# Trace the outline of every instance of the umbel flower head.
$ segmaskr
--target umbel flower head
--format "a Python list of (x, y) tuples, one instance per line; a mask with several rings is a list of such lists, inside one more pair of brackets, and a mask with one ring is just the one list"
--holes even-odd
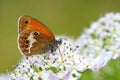
[(98, 71), (98, 70), (106, 65), (108, 61), (112, 60), (110, 59), (115, 59), (119, 57), (120, 55), (120, 31), (120, 13), (111, 13), (107, 14), (103, 17), (99, 19), (97, 20), (99, 21), (93, 22), (90, 26), (90, 28), (86, 29), (85, 30), (81, 36), (76, 40), (71, 39), (66, 37), (66, 40), (63, 40), (61, 45), (59, 47), (56, 52), (52, 53), (48, 53), (40, 55), (35, 55), (28, 57), (23, 57), (18, 64), (14, 67), (14, 71), (8, 73), (8, 76), (10, 80), (75, 80), (80, 79), (80, 78), (82, 74), (85, 70), (90, 69), (94, 71)]

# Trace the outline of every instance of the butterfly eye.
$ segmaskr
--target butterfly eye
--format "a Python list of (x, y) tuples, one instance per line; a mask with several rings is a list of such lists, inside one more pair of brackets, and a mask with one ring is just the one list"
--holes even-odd
[(39, 34), (39, 32), (34, 32), (34, 34), (33, 32), (34, 36), (38, 36)]

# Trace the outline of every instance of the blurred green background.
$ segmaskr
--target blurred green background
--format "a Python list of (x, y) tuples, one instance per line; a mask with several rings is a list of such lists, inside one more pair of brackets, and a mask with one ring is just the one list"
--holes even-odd
[[(76, 38), (81, 34), (84, 28), (89, 26), (91, 23), (91, 22), (95, 21), (106, 13), (111, 12), (119, 12), (120, 10), (120, 0), (0, 0), (0, 73), (4, 73), (8, 70), (12, 70), (12, 67), (19, 61), (22, 56), (18, 49), (17, 44), (17, 34), (18, 36), (17, 29), (17, 22), (19, 17), (23, 15), (28, 15), (36, 18), (41, 21), (48, 26), (51, 31), (56, 35), (62, 35), (64, 34), (71, 37)], [(117, 69), (113, 67), (113, 71), (115, 69)], [(87, 80), (83, 78), (81, 78), (84, 80)], [(119, 71), (118, 69), (117, 73)], [(118, 60), (116, 63), (117, 64)]]

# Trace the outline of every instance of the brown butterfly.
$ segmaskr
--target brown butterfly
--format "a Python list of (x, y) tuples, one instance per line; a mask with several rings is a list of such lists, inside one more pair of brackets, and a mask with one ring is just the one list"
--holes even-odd
[(53, 34), (44, 24), (37, 20), (29, 16), (21, 16), (18, 21), (18, 27), (19, 25), (18, 32), (18, 46), (21, 52), (26, 56), (30, 56), (36, 54), (43, 54), (49, 51), (52, 52), (56, 51), (56, 48), (57, 50), (59, 44), (61, 44), (61, 38), (60, 40), (56, 40)]

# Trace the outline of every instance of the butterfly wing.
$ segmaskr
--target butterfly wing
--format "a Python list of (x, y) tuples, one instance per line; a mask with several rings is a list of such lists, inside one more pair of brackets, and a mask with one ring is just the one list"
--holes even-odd
[(41, 33), (45, 34), (49, 37), (51, 37), (49, 38), (55, 40), (55, 38), (52, 32), (41, 22), (29, 16), (21, 16), (19, 19), (18, 24), (19, 27), (18, 32), (20, 33), (25, 30), (32, 30), (39, 31)]
[(50, 45), (55, 44), (56, 44), (56, 41), (54, 36), (52, 32), (43, 24), (37, 20), (31, 17), (27, 16), (22, 16), (21, 18), (20, 16), (19, 23), (19, 31), (18, 29), (19, 34), (18, 38), (18, 42), (20, 49), (20, 51), (27, 56), (28, 56), (35, 54), (39, 54), (37, 53), (41, 54), (46, 52), (49, 51), (50, 48), (49, 47)]

